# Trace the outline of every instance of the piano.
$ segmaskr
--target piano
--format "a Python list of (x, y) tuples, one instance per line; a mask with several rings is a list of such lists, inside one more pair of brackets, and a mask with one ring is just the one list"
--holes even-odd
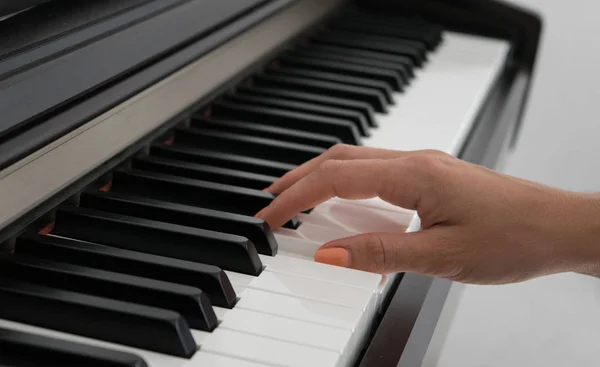
[(490, 168), (499, 168), (517, 140), (535, 69), (542, 19), (530, 10), (496, 0), (243, 0), (171, 0), (35, 1), (0, 1), (0, 279), (0, 364), (4, 366), (235, 367), (269, 366), (420, 367), (438, 334), (452, 282), (412, 273), (381, 275), (315, 263), (314, 253), (325, 241), (371, 231), (419, 231), (418, 215), (376, 199), (350, 201), (334, 198), (295, 217), (276, 231), (253, 215), (275, 197), (261, 190), (283, 173), (341, 143), (402, 150), (437, 149)]

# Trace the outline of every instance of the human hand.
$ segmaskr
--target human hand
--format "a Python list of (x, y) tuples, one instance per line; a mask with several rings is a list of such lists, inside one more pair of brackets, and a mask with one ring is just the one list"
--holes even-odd
[(376, 197), (403, 208), (416, 210), (421, 220), (421, 231), (412, 233), (366, 233), (325, 243), (315, 256), (316, 261), (384, 274), (400, 272), (413, 272), (467, 283), (484, 284), (500, 284), (516, 282), (554, 273), (573, 271), (595, 275), (600, 274), (600, 201), (597, 196), (564, 191), (502, 174), (458, 159), (438, 151), (419, 151), (407, 152), (339, 145), (283, 176), (266, 190), (279, 195), (270, 205), (257, 214), (276, 229), (295, 215), (333, 197), (348, 199), (362, 199)]

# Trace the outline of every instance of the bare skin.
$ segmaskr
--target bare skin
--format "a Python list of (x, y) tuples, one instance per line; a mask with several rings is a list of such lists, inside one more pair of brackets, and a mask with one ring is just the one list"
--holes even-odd
[(417, 211), (421, 220), (422, 231), (411, 233), (367, 233), (326, 243), (315, 255), (316, 261), (384, 274), (400, 272), (414, 272), (474, 284), (507, 284), (562, 272), (576, 272), (600, 276), (600, 196), (564, 191), (506, 175), (462, 161), (438, 151), (417, 151), (407, 152), (339, 145), (283, 176), (266, 190), (279, 195), (273, 203), (257, 214), (276, 229), (296, 214), (336, 196), (345, 199), (361, 199), (377, 197), (397, 206)]

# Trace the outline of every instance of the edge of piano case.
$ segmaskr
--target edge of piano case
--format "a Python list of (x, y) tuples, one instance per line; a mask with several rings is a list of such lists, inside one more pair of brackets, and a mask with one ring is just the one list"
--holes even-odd
[[(542, 25), (541, 19), (531, 12), (497, 1), (458, 0), (398, 1), (371, 0), (362, 2), (365, 6), (390, 8), (398, 12), (416, 12), (435, 20), (449, 29), (510, 39), (514, 45), (511, 61), (503, 72), (479, 113), (475, 126), (460, 155), (462, 159), (495, 168), (508, 146), (514, 145), (525, 108), (534, 69)], [(54, 104), (42, 105), (38, 113), (26, 115), (27, 128), (25, 132), (0, 142), (0, 170), (6, 167), (106, 111), (177, 70), (294, 2), (290, 0), (264, 1), (242, 14), (236, 14), (218, 27), (210, 29), (198, 25), (197, 34), (174, 47), (165, 47), (161, 55), (145, 65), (131, 65), (123, 58), (125, 71), (100, 88), (96, 85), (74, 89), (75, 97), (59, 108)], [(388, 366), (413, 367), (420, 366), (429, 347), (438, 321), (443, 313), (452, 282), (411, 274), (406, 274), (398, 278), (396, 291), (390, 294), (389, 304), (358, 366)], [(135, 146), (92, 171), (68, 190), (46, 200), (35, 213), (30, 213), (0, 231), (0, 243), (16, 234), (22, 228), (94, 180), (103, 172), (115, 166), (123, 157), (133, 154), (140, 146)], [(154, 138), (174, 124), (166, 122), (163, 127), (154, 133)], [(84, 50), (83, 46), (71, 51), (74, 55)], [(173, 123), (180, 116), (173, 116)], [(16, 108), (28, 109), (27, 105)]]

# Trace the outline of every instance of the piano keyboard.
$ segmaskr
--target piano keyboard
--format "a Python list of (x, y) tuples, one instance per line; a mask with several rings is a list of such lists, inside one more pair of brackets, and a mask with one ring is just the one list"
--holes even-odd
[[(393, 149), (438, 149), (457, 155), (471, 131), (478, 109), (504, 66), (509, 48), (504, 42), (446, 31), (423, 20), (382, 14), (342, 12), (316, 31), (281, 50), (266, 66), (180, 118), (141, 151), (110, 172), (100, 184), (89, 185), (77, 195), (76, 206), (69, 200), (53, 212), (52, 221), (16, 237), (14, 253), (0, 258), (0, 364), (15, 365), (148, 366), (152, 367), (351, 366), (356, 363), (383, 304), (393, 278), (316, 263), (313, 255), (324, 242), (370, 231), (417, 231), (418, 216), (375, 199), (352, 201), (333, 199), (297, 216), (275, 232), (253, 215), (273, 200), (273, 196), (261, 190), (290, 169), (341, 143)], [(176, 115), (182, 111), (176, 103), (194, 104), (186, 100), (186, 90), (212, 80), (208, 69), (201, 73), (192, 65), (48, 148), (26, 164), (15, 165), (0, 177), (0, 196), (6, 197), (24, 182), (19, 178), (46, 160), (64, 157), (65, 172), (48, 174), (44, 197), (49, 197), (91, 170), (90, 159), (101, 161), (111, 158), (105, 152), (121, 151), (166, 121), (162, 113)], [(221, 49), (247, 48), (255, 35), (275, 37), (283, 24), (300, 31), (333, 8), (336, 2), (303, 1), (272, 18)], [(21, 213), (35, 204), (39, 187), (31, 184), (28, 206), (10, 213)], [(219, 50), (198, 63), (237, 62), (218, 58)], [(87, 137), (89, 155), (81, 158), (70, 154), (85, 145)], [(128, 130), (120, 136), (108, 134), (111, 123)], [(20, 198), (16, 197), (6, 205), (10, 210)], [(148, 121), (139, 121), (143, 109)], [(7, 222), (7, 210), (0, 217)]]

